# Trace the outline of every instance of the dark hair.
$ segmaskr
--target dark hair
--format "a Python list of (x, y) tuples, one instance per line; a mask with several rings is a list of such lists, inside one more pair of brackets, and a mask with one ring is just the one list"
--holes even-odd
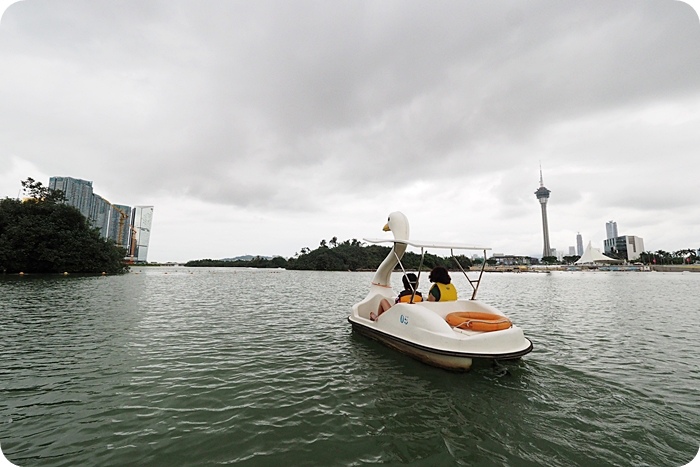
[(437, 266), (430, 271), (429, 278), (430, 281), (436, 283), (449, 284), (451, 283), (451, 279), (448, 272), (446, 268), (441, 266)]
[(406, 273), (402, 278), (403, 283), (405, 291), (406, 290), (416, 290), (418, 286), (418, 280), (417, 276), (413, 273)]

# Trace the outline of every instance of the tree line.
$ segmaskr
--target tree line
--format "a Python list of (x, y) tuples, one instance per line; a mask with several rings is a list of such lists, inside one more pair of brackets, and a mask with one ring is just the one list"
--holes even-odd
[[(657, 250), (656, 252), (648, 251), (641, 252), (639, 257), (633, 261), (645, 264), (674, 265), (693, 264), (698, 262), (698, 252), (700, 249), (681, 249), (673, 252), (669, 252), (662, 250)], [(565, 264), (573, 264), (581, 257), (577, 255), (565, 256), (562, 259)], [(555, 264), (559, 263), (556, 257), (543, 257), (543, 262), (547, 264)], [(624, 260), (627, 258), (622, 255), (614, 252), (605, 254), (615, 259)]]
[[(337, 237), (333, 237), (330, 241), (321, 240), (319, 247), (313, 250), (305, 246), (291, 258), (276, 257), (272, 258), (255, 257), (251, 260), (220, 260), (206, 259), (189, 261), (184, 266), (199, 267), (241, 267), (264, 268), (281, 268), (293, 270), (352, 271), (375, 270), (390, 251), (390, 247), (375, 245), (367, 245), (355, 239), (338, 242)], [(661, 250), (654, 252), (642, 252), (638, 261), (647, 264), (691, 264), (698, 261), (697, 250), (683, 249), (672, 253)], [(425, 253), (423, 269), (430, 269), (438, 265), (451, 269), (458, 268), (453, 259)], [(406, 269), (417, 270), (420, 263), (420, 255), (409, 251), (402, 257), (402, 263)], [(581, 257), (577, 255), (566, 255), (560, 261), (554, 256), (546, 256), (542, 258), (542, 264), (573, 264)], [(481, 264), (483, 259), (472, 259), (460, 254), (457, 258), (460, 264), (466, 269), (476, 264)], [(487, 265), (498, 265), (498, 258), (488, 258)]]
[(658, 250), (655, 252), (647, 251), (649, 252), (642, 252), (638, 261), (647, 264), (675, 264), (679, 265), (684, 264), (692, 264), (698, 261), (698, 252), (700, 249), (695, 250), (693, 249), (682, 249), (674, 252), (667, 252), (663, 250)]
[[(307, 247), (303, 248), (291, 258), (287, 259), (280, 257), (269, 258), (256, 257), (249, 261), (241, 260), (216, 260), (208, 259), (189, 261), (184, 266), (201, 267), (243, 267), (266, 268), (282, 268), (290, 270), (350, 271), (375, 270), (391, 251), (391, 247), (376, 245), (367, 245), (355, 239), (338, 242), (337, 237), (333, 237), (329, 242), (321, 240), (319, 247), (313, 250)], [(436, 266), (443, 266), (454, 270), (457, 266), (453, 259), (426, 253), (423, 260), (423, 269), (430, 269)], [(420, 266), (421, 255), (413, 252), (406, 252), (401, 261), (406, 269), (415, 270)], [(465, 269), (473, 265), (472, 259), (460, 254), (457, 259)]]

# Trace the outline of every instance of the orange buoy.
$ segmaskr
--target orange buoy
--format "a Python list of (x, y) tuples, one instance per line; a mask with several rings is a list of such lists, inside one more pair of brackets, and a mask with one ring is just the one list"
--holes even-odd
[(507, 317), (495, 314), (480, 312), (454, 312), (447, 315), (445, 319), (450, 326), (462, 329), (467, 329), (475, 331), (487, 332), (507, 329), (511, 327), (512, 323)]

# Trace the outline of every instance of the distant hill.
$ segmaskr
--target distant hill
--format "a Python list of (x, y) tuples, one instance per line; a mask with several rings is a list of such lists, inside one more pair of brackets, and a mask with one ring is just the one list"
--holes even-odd
[(243, 256), (239, 256), (231, 258), (224, 258), (220, 260), (223, 261), (250, 261), (256, 258), (264, 259), (269, 260), (273, 258), (268, 256), (250, 255), (245, 255)]

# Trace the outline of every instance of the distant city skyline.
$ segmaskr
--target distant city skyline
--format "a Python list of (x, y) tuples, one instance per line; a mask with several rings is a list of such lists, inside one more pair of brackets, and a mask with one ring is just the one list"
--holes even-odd
[(101, 236), (112, 240), (119, 246), (125, 249), (129, 258), (139, 262), (147, 262), (147, 257), (154, 206), (130, 206), (111, 203), (107, 200), (93, 192), (93, 182), (77, 178), (60, 176), (54, 176), (49, 179), (48, 188), (62, 191), (67, 199), (66, 203), (77, 208), (88, 220), (92, 226), (99, 229)]

